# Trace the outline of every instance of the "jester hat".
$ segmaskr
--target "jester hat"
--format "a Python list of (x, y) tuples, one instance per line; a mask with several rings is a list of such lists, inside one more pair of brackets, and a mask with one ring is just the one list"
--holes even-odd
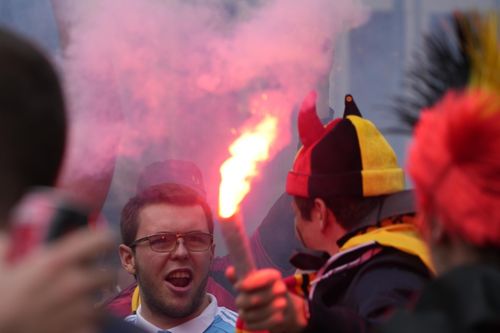
[(351, 95), (345, 95), (345, 109), (343, 118), (335, 119), (323, 126), (316, 112), (316, 93), (311, 91), (304, 101), (298, 114), (298, 130), (302, 146), (296, 156), (292, 170), (287, 175), (286, 190), (288, 194), (296, 196), (313, 198), (317, 197), (350, 196), (365, 197), (383, 195), (398, 192), (404, 189), (404, 175), (402, 170), (399, 166), (394, 151), (373, 123), (363, 118)]

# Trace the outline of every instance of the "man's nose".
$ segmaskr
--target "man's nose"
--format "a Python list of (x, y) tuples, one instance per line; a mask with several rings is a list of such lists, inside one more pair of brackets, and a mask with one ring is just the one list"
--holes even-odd
[(184, 243), (184, 239), (182, 238), (178, 238), (176, 244), (175, 248), (171, 251), (171, 258), (184, 258), (188, 256), (189, 252)]

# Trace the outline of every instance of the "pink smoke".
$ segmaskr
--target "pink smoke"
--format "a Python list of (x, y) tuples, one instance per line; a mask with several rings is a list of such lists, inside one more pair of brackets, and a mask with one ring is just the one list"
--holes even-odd
[[(57, 15), (67, 38), (63, 65), (71, 110), (71, 137), (65, 169), (61, 182), (69, 187), (78, 185), (80, 191), (94, 179), (104, 196), (117, 160), (139, 168), (157, 160), (176, 158), (193, 160), (203, 169), (210, 198), (215, 198), (219, 180), (218, 169), (222, 161), (227, 158), (227, 147), (245, 125), (252, 122), (266, 110), (280, 118), (279, 138), (272, 151), (273, 155), (291, 142), (291, 113), (308, 91), (314, 88), (319, 78), (328, 73), (331, 66), (334, 42), (339, 34), (363, 23), (367, 17), (366, 11), (358, 2), (350, 0), (281, 0), (253, 2), (135, 0), (89, 0), (83, 1), (53, 0)], [(129, 176), (116, 175), (115, 185), (129, 191), (122, 191), (125, 200), (136, 186)], [(265, 106), (256, 104), (263, 93), (269, 97)]]

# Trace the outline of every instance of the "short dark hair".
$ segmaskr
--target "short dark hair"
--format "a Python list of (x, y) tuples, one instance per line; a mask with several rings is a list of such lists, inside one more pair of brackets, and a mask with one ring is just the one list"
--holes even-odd
[[(349, 230), (357, 227), (362, 221), (369, 214), (380, 204), (384, 197), (384, 196), (363, 197), (353, 196), (334, 196), (336, 197), (321, 198), (329, 209), (333, 212), (337, 221), (344, 229)], [(314, 205), (314, 198), (309, 198), (294, 196), (295, 202), (300, 212), (302, 219), (311, 220), (311, 212)]]
[(66, 137), (66, 119), (63, 95), (58, 77), (53, 67), (44, 55), (35, 47), (28, 42), (8, 31), (0, 28), (0, 154), (1, 158), (0, 167), (0, 183), (2, 187), (0, 194), (0, 220), (5, 220), (10, 210), (25, 193), (33, 186), (49, 186), (55, 183), (63, 159)]
[(137, 236), (138, 226), (138, 215), (142, 208), (148, 205), (159, 203), (172, 204), (182, 206), (198, 205), (202, 207), (207, 221), (209, 232), (213, 235), (214, 225), (213, 218), (211, 210), (204, 197), (189, 187), (177, 184), (162, 184), (162, 185), (151, 187), (132, 198), (128, 202), (124, 207), (122, 211), (120, 225), (122, 240), (123, 244), (130, 246)]

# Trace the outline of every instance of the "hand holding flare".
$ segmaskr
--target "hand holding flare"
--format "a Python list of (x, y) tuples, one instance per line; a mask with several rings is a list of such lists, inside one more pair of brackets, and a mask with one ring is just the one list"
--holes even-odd
[[(222, 232), (230, 257), (235, 269), (236, 278), (241, 280), (255, 271), (255, 263), (250, 251), (249, 241), (245, 234), (242, 218), (239, 212), (239, 205), (250, 189), (250, 180), (257, 175), (257, 163), (266, 160), (269, 156), (269, 148), (276, 135), (277, 119), (267, 115), (253, 130), (245, 131), (229, 148), (232, 157), (225, 161), (220, 169), (222, 179), (219, 190), (219, 219)], [(238, 320), (236, 332), (246, 332), (242, 322)]]
[[(236, 333), (260, 332), (283, 333), (298, 333), (306, 326), (308, 317), (307, 302), (303, 299), (290, 293), (287, 289), (280, 272), (275, 269), (268, 269), (256, 270), (249, 252), (248, 240), (244, 235), (241, 221), (238, 217), (238, 205), (250, 189), (249, 180), (257, 174), (256, 163), (267, 159), (270, 145), (275, 136), (276, 118), (266, 117), (256, 128), (254, 132), (246, 132), (231, 145), (230, 151), (233, 156), (224, 163), (221, 168), (222, 181), (220, 186), (219, 199), (219, 215), (222, 216), (221, 226), (229, 251), (230, 256), (235, 267), (229, 267), (226, 271), (226, 276), (233, 284), (238, 293), (236, 304), (239, 310), (239, 316), (236, 326)], [(309, 97), (310, 103), (314, 103), (315, 93)]]

